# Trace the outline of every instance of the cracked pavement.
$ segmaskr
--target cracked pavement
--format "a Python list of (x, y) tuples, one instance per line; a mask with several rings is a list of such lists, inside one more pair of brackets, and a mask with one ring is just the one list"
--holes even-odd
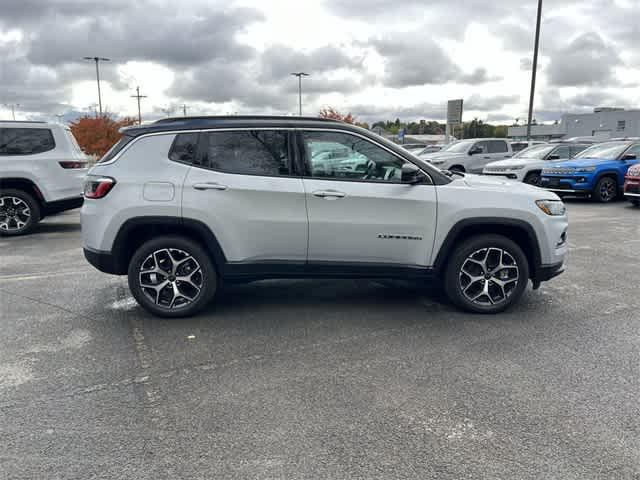
[(640, 211), (621, 201), (610, 206), (569, 200), (571, 251), (566, 273), (534, 292), (530, 288), (516, 308), (495, 317), (461, 314), (434, 293), (418, 285), (393, 281), (300, 280), (266, 281), (226, 288), (205, 313), (191, 319), (154, 319), (139, 308), (129, 294), (125, 277), (108, 276), (92, 269), (82, 258), (77, 210), (45, 220), (31, 237), (0, 238), (0, 460), (0, 479), (183, 478), (330, 479), (361, 478), (640, 479)]

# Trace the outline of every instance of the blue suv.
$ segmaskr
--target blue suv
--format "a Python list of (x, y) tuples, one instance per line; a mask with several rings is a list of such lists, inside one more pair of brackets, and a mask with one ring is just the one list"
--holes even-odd
[(640, 140), (638, 141), (613, 141), (595, 145), (583, 151), (571, 160), (555, 163), (551, 166), (542, 170), (540, 187), (560, 194), (591, 196), (596, 201), (605, 203), (612, 201), (621, 195), (624, 182), (625, 175), (630, 166), (637, 163), (640, 156)]

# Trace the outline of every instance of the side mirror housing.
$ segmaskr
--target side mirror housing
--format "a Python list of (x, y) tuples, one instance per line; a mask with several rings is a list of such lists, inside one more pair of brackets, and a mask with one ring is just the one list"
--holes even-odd
[(552, 154), (554, 155), (549, 155), (547, 158), (547, 160), (559, 160), (560, 158), (560, 156), (556, 154)]
[(409, 184), (416, 184), (420, 183), (424, 180), (424, 176), (418, 167), (411, 163), (406, 163), (402, 164), (401, 171), (401, 182)]
[(622, 158), (622, 160), (635, 160), (637, 159), (637, 155), (635, 154), (625, 154)]
[(476, 146), (475, 146), (471, 148), (468, 153), (469, 155), (473, 155), (477, 154), (482, 153), (482, 149), (480, 147)]

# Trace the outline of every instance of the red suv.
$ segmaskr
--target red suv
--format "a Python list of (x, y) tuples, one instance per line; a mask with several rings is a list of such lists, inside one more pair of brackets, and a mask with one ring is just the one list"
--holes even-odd
[(633, 166), (627, 171), (626, 177), (625, 175), (624, 192), (625, 196), (636, 206), (640, 206), (640, 164)]

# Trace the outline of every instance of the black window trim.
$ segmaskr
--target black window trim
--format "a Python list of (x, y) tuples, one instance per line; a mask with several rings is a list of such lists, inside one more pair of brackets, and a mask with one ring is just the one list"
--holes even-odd
[(52, 128), (48, 128), (38, 127), (34, 128), (26, 127), (0, 127), (0, 130), (44, 130), (48, 131), (52, 145), (52, 147), (35, 153), (19, 153), (5, 154), (0, 151), (0, 157), (26, 156), (33, 155), (37, 155), (55, 150), (57, 146), (53, 133)]
[(167, 153), (167, 156), (170, 161), (177, 163), (190, 166), (201, 166), (193, 162), (178, 160), (171, 158), (171, 154), (173, 151), (178, 138), (181, 135), (187, 135), (196, 134), (196, 149), (194, 157), (197, 161), (200, 156), (200, 146), (201, 138), (200, 131), (186, 131), (184, 132), (176, 133), (169, 149)]
[[(405, 185), (410, 186), (425, 185), (436, 186), (430, 174), (410, 160), (398, 154), (375, 140), (351, 131), (337, 128), (325, 128), (301, 127), (295, 129), (298, 139), (297, 144), (302, 167), (303, 165), (303, 178), (316, 180), (349, 182), (364, 183), (370, 183), (390, 185)], [(317, 177), (311, 176), (311, 166), (306, 156), (304, 145), (304, 140), (302, 134), (308, 131), (321, 132), (340, 133), (358, 137), (375, 145), (383, 149), (395, 157), (401, 160), (405, 163), (410, 163), (416, 166), (425, 175), (426, 181), (420, 184), (410, 184), (399, 182), (391, 182), (384, 180), (371, 180), (359, 179), (337, 178)]]

